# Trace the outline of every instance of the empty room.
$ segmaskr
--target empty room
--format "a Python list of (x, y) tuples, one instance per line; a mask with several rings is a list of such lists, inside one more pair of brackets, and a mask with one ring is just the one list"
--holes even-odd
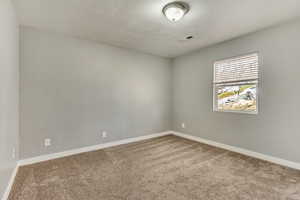
[(184, 0), (180, 1), (164, 0), (0, 0), (0, 200), (300, 200), (300, 92), (297, 88), (300, 84), (300, 0)]

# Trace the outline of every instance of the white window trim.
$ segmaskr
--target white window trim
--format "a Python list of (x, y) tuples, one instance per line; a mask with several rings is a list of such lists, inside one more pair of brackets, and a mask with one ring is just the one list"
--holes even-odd
[[(259, 52), (252, 52), (244, 54), (243, 54), (231, 57), (229, 57), (217, 60), (213, 62), (213, 77), (215, 78), (215, 63), (220, 61), (225, 60), (237, 58), (245, 56), (252, 54), (257, 54), (258, 56), (258, 77), (256, 85), (256, 110), (254, 111), (245, 111), (223, 110), (219, 110), (218, 107), (217, 102), (216, 85), (219, 85), (215, 83), (214, 82), (214, 78), (212, 87), (213, 87), (213, 112), (224, 113), (234, 113), (243, 114), (258, 115), (258, 114), (260, 110), (260, 102), (261, 78), (261, 70), (260, 70), (262, 66), (262, 58)], [(242, 82), (252, 82), (250, 81), (244, 80), (246, 81), (239, 81)]]

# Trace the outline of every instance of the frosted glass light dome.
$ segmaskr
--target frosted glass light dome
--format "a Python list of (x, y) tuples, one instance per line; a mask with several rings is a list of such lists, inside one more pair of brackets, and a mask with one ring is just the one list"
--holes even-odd
[(163, 8), (163, 12), (167, 19), (173, 22), (180, 21), (178, 20), (182, 19), (185, 14), (189, 11), (189, 7), (186, 3), (182, 2), (173, 2), (168, 4)]

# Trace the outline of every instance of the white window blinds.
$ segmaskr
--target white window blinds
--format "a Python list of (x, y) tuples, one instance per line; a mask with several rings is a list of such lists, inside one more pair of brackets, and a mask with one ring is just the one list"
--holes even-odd
[(214, 83), (218, 84), (219, 83), (238, 82), (242, 81), (246, 81), (257, 80), (258, 78), (258, 54), (256, 53), (252, 53), (254, 54), (251, 54), (239, 57), (217, 61), (214, 64)]

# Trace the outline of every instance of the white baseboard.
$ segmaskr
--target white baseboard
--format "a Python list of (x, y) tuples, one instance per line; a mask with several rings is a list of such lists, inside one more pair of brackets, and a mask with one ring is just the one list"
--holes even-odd
[(143, 136), (116, 141), (92, 146), (85, 147), (57, 153), (39, 156), (37, 157), (21, 160), (17, 164), (11, 176), (9, 183), (5, 192), (1, 200), (7, 200), (10, 192), (12, 188), (14, 180), (16, 176), (19, 166), (22, 166), (36, 163), (54, 159), (64, 157), (81, 153), (93, 151), (115, 146), (121, 145), (144, 140), (163, 136), (172, 134), (177, 136), (195, 141), (213, 146), (235, 152), (246, 155), (252, 157), (267, 161), (284, 166), (300, 170), (300, 163), (295, 162), (282, 159), (260, 153), (229, 145), (224, 144), (194, 136), (182, 133), (171, 131), (164, 132)]
[(177, 136), (195, 141), (206, 144), (224, 149), (235, 152), (252, 157), (263, 160), (273, 163), (288, 167), (295, 169), (300, 170), (300, 163), (295, 162), (282, 159), (256, 152), (237, 147), (220, 143), (213, 141), (205, 139), (199, 137), (186, 134), (177, 132), (172, 132), (172, 134)]
[(45, 161), (59, 158), (73, 155), (81, 153), (93, 151), (102, 149), (119, 145), (124, 144), (140, 141), (144, 140), (163, 136), (172, 134), (172, 131), (167, 131), (165, 132), (157, 133), (144, 136), (137, 137), (125, 139), (117, 141), (91, 146), (66, 151), (62, 152), (44, 155), (26, 159), (20, 160), (18, 164), (21, 166), (28, 165)]
[(241, 148), (205, 139), (199, 137), (177, 132), (171, 131), (164, 132), (143, 136), (116, 141), (102, 144), (75, 149), (57, 153), (49, 154), (21, 160), (18, 163), (19, 166), (22, 166), (41, 162), (45, 161), (59, 158), (73, 155), (81, 153), (93, 151), (102, 149), (119, 145), (124, 144), (140, 141), (157, 137), (159, 137), (171, 134), (188, 139), (195, 141), (213, 146), (224, 149), (242, 154), (270, 162), (284, 166), (300, 170), (300, 163), (295, 162), (282, 159), (256, 152)]
[(16, 176), (18, 171), (19, 166), (17, 165), (19, 164), (17, 164), (12, 173), (7, 187), (2, 197), (2, 200), (7, 200), (9, 196), (11, 190)]

